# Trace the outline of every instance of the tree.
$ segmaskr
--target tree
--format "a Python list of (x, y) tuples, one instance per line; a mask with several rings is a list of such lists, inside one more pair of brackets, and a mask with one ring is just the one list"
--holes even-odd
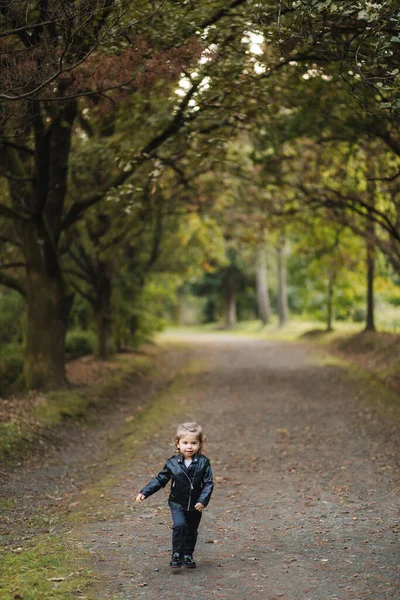
[[(2, 9), (9, 23), (2, 42), (7, 46), (3, 60), (10, 70), (14, 55), (21, 49), (21, 63), (15, 64), (15, 73), (27, 61), (32, 67), (28, 73), (28, 79), (6, 81), (7, 91), (2, 95), (6, 102), (1, 143), (4, 150), (3, 174), (8, 183), (8, 200), (0, 206), (0, 214), (14, 223), (14, 236), (19, 242), (26, 266), (25, 283), (27, 306), (27, 356), (24, 375), (27, 387), (57, 386), (64, 384), (64, 340), (72, 297), (66, 285), (59, 254), (59, 245), (63, 234), (92, 206), (103, 201), (111, 190), (124, 184), (142, 164), (149, 160), (162, 144), (199, 116), (190, 104), (198, 92), (206, 74), (193, 77), (188, 90), (180, 101), (171, 95), (167, 119), (163, 102), (160, 118), (152, 121), (147, 137), (113, 173), (106, 181), (84, 196), (70, 197), (67, 206), (68, 172), (73, 138), (78, 131), (76, 122), (84, 123), (84, 113), (88, 106), (81, 96), (91, 96), (98, 104), (107, 88), (120, 88), (122, 93), (137, 93), (145, 83), (160, 86), (160, 81), (177, 81), (184, 67), (188, 69), (194, 58), (199, 56), (199, 43), (186, 47), (195, 34), (201, 39), (201, 32), (223, 19), (244, 2), (236, 0), (228, 6), (203, 4), (202, 9), (192, 8), (198, 19), (185, 28), (185, 36), (177, 32), (175, 11), (162, 23), (163, 31), (168, 31), (164, 48), (159, 40), (156, 50), (132, 36), (132, 23), (121, 17), (120, 3), (108, 2), (97, 4), (71, 5), (64, 16), (62, 3), (55, 5), (57, 10), (50, 15), (36, 3), (29, 5), (31, 10), (22, 12), (20, 3)], [(163, 38), (147, 24), (153, 20), (139, 19), (138, 31), (152, 40)], [(117, 26), (129, 29), (129, 36), (124, 36), (113, 46)], [(99, 60), (103, 61), (102, 78), (92, 80), (91, 75)], [(18, 120), (12, 119), (14, 106), (18, 107)], [(221, 35), (221, 41), (232, 33), (225, 30)], [(191, 7), (183, 6), (184, 15), (190, 14)], [(203, 72), (211, 70), (212, 64), (202, 67)], [(149, 73), (148, 79), (143, 82), (143, 73)], [(51, 54), (53, 63), (46, 60)], [(129, 70), (129, 79), (124, 78)], [(21, 136), (15, 141), (17, 132)]]
[[(366, 313), (366, 318), (365, 331), (375, 331), (374, 304), (375, 306), (374, 297), (375, 262), (375, 225), (370, 213), (372, 212), (370, 208), (368, 212), (366, 228), (366, 256), (367, 270), (367, 285), (366, 304), (367, 308)], [(374, 181), (368, 181), (367, 186), (367, 195), (372, 208), (375, 206), (376, 192), (376, 186)]]
[[(302, 0), (292, 3), (290, 8), (278, 21), (276, 27), (276, 36), (284, 57), (296, 48), (308, 49), (314, 58), (314, 66), (331, 64), (335, 67), (346, 89), (370, 114), (371, 110), (384, 118), (386, 113), (396, 117), (400, 115), (399, 91), (400, 87), (400, 71), (398, 67), (400, 59), (400, 39), (398, 35), (400, 20), (398, 4), (395, 0), (379, 3), (365, 1), (345, 0), (338, 2), (327, 2), (323, 0)], [(366, 87), (373, 93), (366, 96)]]
[(277, 263), (278, 285), (278, 300), (277, 305), (279, 322), (279, 326), (282, 327), (286, 325), (289, 318), (287, 294), (286, 256), (286, 243), (284, 232), (282, 231), (278, 238), (277, 251)]
[(256, 274), (257, 303), (258, 307), (258, 315), (264, 326), (269, 322), (271, 315), (271, 309), (268, 286), (266, 248), (263, 243), (258, 250), (258, 256)]

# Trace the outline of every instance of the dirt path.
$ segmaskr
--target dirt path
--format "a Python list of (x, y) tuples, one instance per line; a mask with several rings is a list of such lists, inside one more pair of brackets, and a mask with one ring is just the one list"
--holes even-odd
[[(77, 463), (90, 469), (93, 483), (98, 479), (102, 510), (91, 512), (79, 469), (73, 472), (73, 487), (77, 494), (68, 499), (68, 537), (73, 545), (89, 550), (93, 560), (93, 588), (88, 595), (77, 592), (67, 598), (178, 600), (182, 598), (244, 600), (255, 597), (264, 600), (385, 600), (400, 597), (399, 517), (397, 504), (400, 490), (398, 472), (400, 407), (387, 391), (359, 379), (303, 346), (218, 335), (181, 336), (197, 360), (197, 368), (172, 392), (179, 414), (163, 413), (163, 405), (154, 405), (164, 420), (163, 430), (152, 429), (144, 420), (143, 444), (131, 446), (132, 461), (118, 463), (118, 441), (111, 427), (119, 427), (131, 413), (128, 402), (119, 416), (104, 421), (103, 428), (90, 437), (85, 456), (78, 438), (68, 452), (69, 469)], [(169, 443), (178, 421), (198, 419), (208, 436), (207, 451), (214, 468), (216, 487), (210, 506), (204, 514), (196, 554), (198, 569), (173, 575), (168, 567), (171, 545), (170, 516), (166, 502), (167, 492), (160, 492), (138, 507), (132, 500), (138, 491), (161, 467), (173, 451)], [(37, 488), (36, 497), (56, 497)], [(33, 477), (39, 482), (44, 472), (39, 467)], [(103, 447), (95, 452), (95, 439), (98, 435)], [(57, 495), (63, 495), (62, 480), (57, 481)], [(121, 444), (132, 439), (121, 433)], [(49, 468), (58, 468), (53, 459)], [(35, 494), (32, 484), (30, 503)]]
[(97, 592), (99, 598), (146, 599), (219, 598), (243, 600), (250, 598), (300, 600), (384, 600), (400, 596), (398, 540), (399, 524), (396, 502), (399, 489), (396, 477), (396, 451), (399, 411), (389, 399), (376, 404), (376, 390), (371, 394), (370, 384), (351, 379), (342, 368), (322, 364), (310, 350), (302, 346), (234, 338), (209, 336), (198, 339), (186, 337), (186, 341), (196, 343), (203, 367), (190, 379), (190, 389), (183, 392), (190, 401), (178, 420), (197, 419), (208, 434), (207, 454), (213, 463), (217, 485), (213, 499), (203, 518), (196, 555), (199, 568), (173, 576), (168, 567), (170, 548), (170, 520), (164, 492), (159, 492), (140, 507), (132, 505), (131, 498), (163, 464), (170, 451), (167, 438), (174, 433), (176, 417), (165, 422), (165, 430), (148, 439), (120, 483), (110, 491), (114, 504), (125, 507), (116, 518), (87, 525), (82, 534), (83, 540), (97, 559), (97, 569), (108, 577), (108, 587)]
[[(53, 431), (22, 465), (0, 465), (0, 550), (24, 546), (26, 541), (47, 533), (63, 529), (63, 510), (69, 511), (69, 505), (77, 501), (75, 496), (100, 477), (101, 469), (121, 434), (121, 428), (126, 420), (132, 419), (144, 409), (149, 402), (171, 384), (190, 359), (192, 352), (180, 344), (166, 349), (148, 349), (147, 353), (154, 358), (153, 368), (149, 372), (133, 374), (110, 400), (110, 407), (105, 406), (93, 410), (83, 422), (67, 422)], [(88, 376), (84, 371), (82, 379)], [(3, 511), (4, 504), (8, 510)]]

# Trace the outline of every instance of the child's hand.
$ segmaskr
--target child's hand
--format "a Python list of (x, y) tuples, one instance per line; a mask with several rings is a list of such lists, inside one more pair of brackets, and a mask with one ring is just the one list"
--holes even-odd
[(136, 498), (136, 502), (140, 503), (144, 501), (146, 497), (141, 493), (139, 493)]
[(201, 503), (199, 502), (195, 504), (194, 508), (200, 512), (201, 512), (207, 507)]

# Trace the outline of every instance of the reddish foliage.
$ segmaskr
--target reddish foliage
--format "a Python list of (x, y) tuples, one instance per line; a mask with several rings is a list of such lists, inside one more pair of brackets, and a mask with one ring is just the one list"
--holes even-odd
[(125, 86), (132, 89), (145, 88), (151, 87), (159, 80), (173, 81), (178, 79), (183, 69), (191, 64), (201, 56), (202, 46), (196, 39), (179, 48), (174, 48), (167, 51), (152, 53), (145, 41), (141, 40), (134, 48), (130, 47), (125, 51), (117, 55), (109, 55), (102, 51), (95, 52), (79, 67), (74, 71), (72, 83), (65, 89), (65, 94), (92, 92)]
[(131, 88), (149, 88), (161, 79), (172, 81), (178, 78), (183, 68), (187, 67), (199, 58), (203, 49), (200, 43), (195, 38), (179, 48), (153, 52), (146, 40), (137, 38), (135, 45), (118, 54), (110, 54), (103, 50), (97, 50), (79, 65), (71, 69), (71, 62), (60, 62), (62, 55), (61, 50), (46, 44), (27, 50), (19, 49), (10, 37), (0, 41), (0, 88), (6, 93), (13, 95), (28, 93), (44, 83), (49, 78), (56, 76), (54, 81), (40, 91), (40, 97), (45, 98), (56, 93), (63, 96), (96, 92), (124, 86)]

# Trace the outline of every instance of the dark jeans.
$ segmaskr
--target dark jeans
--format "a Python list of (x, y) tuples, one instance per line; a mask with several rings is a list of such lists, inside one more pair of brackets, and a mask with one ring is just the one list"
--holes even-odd
[(198, 533), (198, 528), (202, 515), (202, 513), (196, 510), (190, 511), (184, 510), (179, 504), (170, 501), (169, 504), (173, 521), (172, 532), (172, 546), (173, 552), (178, 552), (181, 554), (192, 554), (196, 544)]

